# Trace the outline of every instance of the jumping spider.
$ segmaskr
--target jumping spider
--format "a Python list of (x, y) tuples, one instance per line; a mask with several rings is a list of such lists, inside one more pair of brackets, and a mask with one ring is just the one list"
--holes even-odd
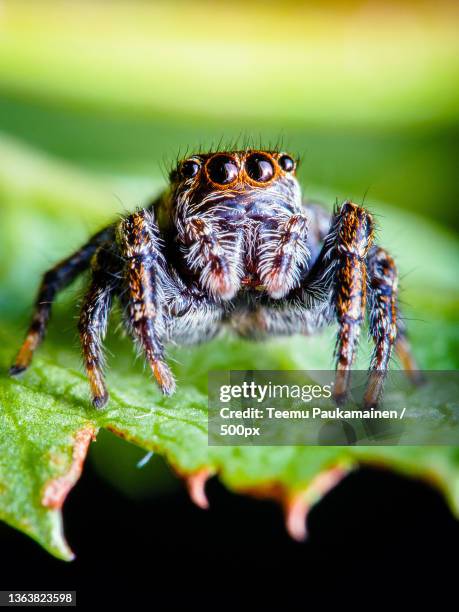
[(162, 393), (173, 394), (176, 383), (163, 355), (165, 342), (196, 343), (211, 339), (225, 324), (244, 337), (257, 338), (281, 334), (310, 334), (337, 320), (335, 399), (341, 403), (346, 397), (351, 370), (366, 309), (369, 314), (370, 333), (375, 344), (365, 398), (366, 406), (376, 406), (394, 345), (405, 369), (414, 374), (416, 369), (397, 308), (397, 272), (393, 259), (384, 249), (373, 244), (373, 217), (363, 208), (347, 200), (331, 214), (315, 204), (302, 202), (295, 161), (289, 154), (262, 150), (245, 150), (191, 155), (170, 174), (170, 187), (156, 201), (98, 232), (85, 246), (44, 274), (30, 328), (10, 372), (14, 375), (26, 370), (45, 333), (55, 295), (90, 266), (92, 278), (82, 306), (79, 324), (80, 339), (94, 407), (102, 408), (109, 398), (103, 375), (102, 342), (114, 296), (121, 302), (130, 333), (143, 350)]

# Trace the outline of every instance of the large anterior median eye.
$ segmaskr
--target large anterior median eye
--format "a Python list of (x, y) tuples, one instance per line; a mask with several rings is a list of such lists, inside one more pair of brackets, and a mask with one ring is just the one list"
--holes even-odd
[(207, 172), (211, 181), (218, 184), (224, 185), (232, 183), (237, 177), (240, 169), (234, 159), (226, 155), (217, 155), (210, 160), (207, 165)]
[(253, 154), (248, 157), (245, 165), (248, 176), (253, 180), (257, 182), (268, 182), (274, 177), (274, 168), (270, 158), (262, 154)]

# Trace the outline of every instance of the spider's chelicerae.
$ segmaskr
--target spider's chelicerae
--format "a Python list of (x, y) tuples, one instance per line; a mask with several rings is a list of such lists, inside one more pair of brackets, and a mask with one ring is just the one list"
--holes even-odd
[(344, 401), (362, 324), (368, 309), (370, 333), (375, 344), (365, 398), (366, 406), (376, 406), (394, 346), (406, 370), (416, 371), (397, 306), (397, 271), (392, 257), (382, 248), (374, 244), (373, 217), (363, 208), (347, 200), (331, 215), (316, 204), (302, 202), (294, 158), (278, 151), (246, 150), (191, 155), (170, 174), (170, 187), (152, 204), (125, 217), (97, 233), (82, 248), (44, 274), (30, 328), (10, 373), (17, 374), (26, 369), (44, 336), (54, 296), (90, 266), (92, 277), (81, 310), (79, 327), (82, 349), (94, 406), (101, 409), (109, 398), (104, 380), (102, 346), (113, 298), (120, 299), (129, 331), (143, 350), (163, 394), (174, 393), (174, 379), (165, 359), (164, 347), (167, 342), (194, 343), (210, 339), (225, 325), (241, 336), (253, 338), (298, 333), (308, 335), (333, 322), (337, 322), (335, 399)]

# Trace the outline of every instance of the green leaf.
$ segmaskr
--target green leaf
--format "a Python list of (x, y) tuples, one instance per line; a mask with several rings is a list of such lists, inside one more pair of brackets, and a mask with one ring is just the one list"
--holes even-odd
[[(110, 220), (112, 184), (102, 182), (0, 141), (0, 155), (15, 155), (16, 165), (29, 168), (27, 184), (15, 179), (14, 173), (0, 173), (0, 197), (4, 210), (0, 241), (1, 278), (0, 311), (0, 518), (32, 537), (53, 554), (65, 560), (73, 557), (62, 534), (61, 509), (65, 496), (78, 479), (89, 444), (102, 427), (143, 448), (160, 454), (185, 480), (196, 503), (206, 505), (203, 489), (206, 477), (215, 474), (233, 491), (278, 499), (286, 508), (288, 529), (294, 537), (301, 537), (306, 509), (315, 502), (348, 471), (363, 461), (387, 466), (402, 473), (430, 480), (442, 489), (456, 511), (459, 506), (459, 452), (455, 448), (403, 447), (209, 447), (207, 443), (207, 372), (212, 369), (329, 369), (332, 363), (333, 329), (313, 338), (274, 339), (261, 345), (226, 337), (195, 348), (175, 348), (169, 353), (178, 381), (178, 392), (171, 398), (162, 397), (139, 361), (135, 362), (129, 341), (112, 332), (108, 338), (110, 403), (104, 412), (96, 412), (89, 403), (87, 382), (81, 370), (77, 348), (71, 328), (75, 290), (57, 305), (49, 336), (29, 371), (18, 380), (4, 374), (18, 346), (38, 277), (53, 258), (63, 255), (85, 237), (86, 229), (76, 226), (72, 219), (83, 214), (91, 227), (101, 223), (101, 216)], [(396, 254), (404, 280), (406, 308), (416, 353), (424, 368), (453, 369), (458, 367), (457, 283), (455, 275), (459, 261), (459, 247), (454, 237), (416, 217), (385, 206), (377, 206), (382, 228), (380, 240)], [(369, 352), (363, 341), (359, 364), (365, 367)], [(84, 195), (86, 206), (75, 214), (75, 205)], [(321, 199), (332, 201), (321, 191)], [(95, 209), (87, 205), (89, 195)], [(432, 290), (426, 291), (426, 277)]]

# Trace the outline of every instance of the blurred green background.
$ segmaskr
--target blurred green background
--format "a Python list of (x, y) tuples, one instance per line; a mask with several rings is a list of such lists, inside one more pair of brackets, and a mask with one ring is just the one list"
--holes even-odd
[[(411, 316), (450, 321), (439, 335), (432, 326), (428, 335), (430, 347), (443, 336), (448, 344), (426, 354), (424, 366), (452, 367), (445, 354), (457, 354), (457, 322), (458, 204), (459, 94), (459, 11), (457, 2), (374, 1), (318, 2), (249, 2), (173, 1), (163, 2), (115, 1), (1, 0), (0, 15), (0, 317), (8, 322), (6, 336), (15, 342), (24, 327), (40, 273), (115, 215), (138, 205), (165, 185), (167, 171), (177, 157), (195, 149), (248, 139), (265, 147), (277, 143), (301, 157), (300, 178), (306, 194), (322, 196), (330, 207), (336, 199), (351, 198), (375, 210), (390, 247), (394, 249), (407, 280)], [(55, 312), (59, 332), (51, 331), (50, 338), (64, 363), (67, 355), (58, 343), (69, 339), (76, 356), (78, 352), (71, 316), (78, 286)], [(111, 469), (109, 455), (100, 454), (100, 465)], [(425, 328), (412, 326), (421, 345)], [(377, 202), (388, 202), (393, 208), (381, 208)], [(129, 466), (125, 480), (133, 484)]]
[(310, 185), (324, 186), (338, 197), (386, 201), (436, 219), (440, 224), (457, 228), (459, 112), (459, 10), (456, 2), (248, 2), (175, 1), (161, 2), (33, 1), (3, 0), (0, 5), (0, 129), (56, 156), (94, 171), (162, 178), (161, 168), (175, 159), (177, 152), (229, 141), (241, 134), (267, 144), (279, 141), (302, 157), (301, 177), (306, 188)]

